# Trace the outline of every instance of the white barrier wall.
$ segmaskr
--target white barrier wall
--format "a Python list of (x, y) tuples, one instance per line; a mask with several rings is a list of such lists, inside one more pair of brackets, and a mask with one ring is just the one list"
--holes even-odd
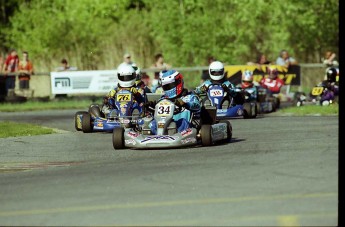
[(117, 83), (117, 77), (116, 70), (96, 70), (94, 71), (72, 71), (52, 72), (50, 73), (51, 77), (51, 94), (55, 95), (58, 94), (88, 94), (92, 93), (96, 94), (98, 93), (105, 94), (109, 92)]

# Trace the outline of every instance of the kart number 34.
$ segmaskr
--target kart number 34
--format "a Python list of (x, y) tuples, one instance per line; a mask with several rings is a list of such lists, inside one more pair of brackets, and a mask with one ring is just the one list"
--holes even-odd
[(171, 111), (171, 105), (160, 105), (158, 108), (157, 114), (160, 116), (165, 116), (170, 115)]

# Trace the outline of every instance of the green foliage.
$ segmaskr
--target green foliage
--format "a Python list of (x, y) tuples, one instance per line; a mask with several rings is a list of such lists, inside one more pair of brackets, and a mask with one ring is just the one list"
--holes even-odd
[(313, 105), (309, 105), (297, 107), (290, 107), (279, 110), (280, 111), (271, 114), (275, 115), (280, 115), (280, 114), (292, 116), (299, 116), (316, 115), (320, 116), (337, 115), (339, 114), (339, 104), (335, 103), (329, 106)]
[(24, 123), (11, 122), (5, 121), (7, 122), (0, 122), (0, 128), (3, 130), (0, 130), (0, 138), (12, 137), (25, 136), (29, 136), (46, 134), (50, 134), (54, 133), (54, 130), (50, 128), (43, 127), (36, 125)]
[[(83, 99), (85, 100), (70, 100), (52, 101), (48, 102), (30, 101), (23, 103), (16, 104), (6, 103), (0, 104), (0, 112), (8, 112), (29, 111), (39, 110), (68, 109), (83, 109), (87, 110), (88, 106), (92, 103), (91, 100)], [(99, 104), (103, 100), (97, 100)]]
[(53, 1), (39, 0), (10, 0), (7, 4), (1, 3), (0, 8), (12, 9), (13, 13), (6, 16), (11, 20), (2, 20), (0, 36), (6, 40), (6, 47), (15, 47), (20, 50), (28, 50), (35, 64), (36, 71), (49, 71), (54, 69), (62, 58), (67, 58), (71, 64), (81, 69), (112, 69), (122, 62), (122, 57), (125, 52), (131, 53), (136, 63), (143, 68), (148, 67), (154, 62), (153, 55), (159, 52), (163, 53), (166, 61), (174, 66), (183, 66), (206, 65), (206, 57), (211, 55), (228, 64), (244, 64), (248, 61), (255, 61), (256, 55), (260, 52), (265, 53), (270, 61), (275, 61), (281, 49), (286, 49), (300, 62), (319, 62), (321, 56), (329, 48), (338, 54), (339, 30), (339, 4), (337, 0), (290, 0), (286, 1), (264, 0), (174, 0), (167, 1), (157, 0), (57, 0)]

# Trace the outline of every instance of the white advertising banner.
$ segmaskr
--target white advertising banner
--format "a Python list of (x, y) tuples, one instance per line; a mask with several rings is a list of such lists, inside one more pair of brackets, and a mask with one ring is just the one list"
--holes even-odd
[(79, 94), (88, 93), (86, 94), (98, 93), (107, 94), (117, 83), (117, 77), (116, 70), (96, 70), (94, 71), (72, 71), (52, 72), (50, 73), (51, 77), (51, 86), (52, 94)]

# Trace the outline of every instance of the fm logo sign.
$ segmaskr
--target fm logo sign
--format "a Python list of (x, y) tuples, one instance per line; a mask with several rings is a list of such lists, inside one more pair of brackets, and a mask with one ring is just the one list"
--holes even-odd
[(67, 87), (71, 87), (71, 83), (70, 78), (64, 77), (58, 77), (56, 78), (55, 79), (55, 87), (58, 88)]

